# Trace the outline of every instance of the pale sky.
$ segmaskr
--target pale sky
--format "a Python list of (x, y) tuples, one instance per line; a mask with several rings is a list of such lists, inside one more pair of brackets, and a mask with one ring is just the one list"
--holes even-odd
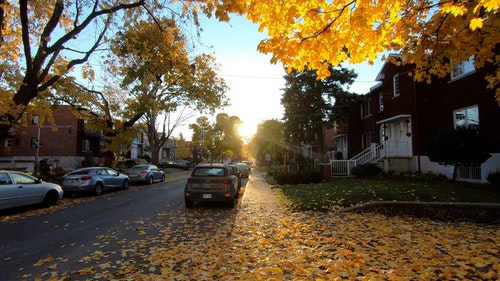
[[(216, 61), (220, 66), (220, 74), (230, 89), (226, 94), (230, 100), (231, 105), (219, 111), (233, 116), (237, 116), (244, 122), (242, 133), (249, 134), (255, 132), (257, 125), (267, 119), (281, 119), (283, 114), (283, 108), (280, 102), (284, 86), (284, 71), (282, 65), (273, 65), (269, 62), (270, 56), (257, 52), (257, 45), (265, 36), (258, 32), (258, 27), (242, 17), (233, 17), (229, 23), (221, 23), (214, 19), (201, 20), (202, 31), (200, 40), (203, 44), (212, 48), (205, 47), (202, 52), (208, 53), (216, 57)], [(373, 66), (364, 65), (352, 66), (343, 66), (349, 68), (354, 68), (358, 76), (355, 83), (351, 86), (350, 91), (360, 94), (366, 94), (375, 83), (375, 78), (383, 63), (378, 62)], [(186, 124), (175, 131), (173, 135), (177, 136), (181, 132), (186, 140), (191, 138), (193, 132), (186, 127), (191, 123), (195, 123), (196, 118), (201, 115), (194, 115)]]

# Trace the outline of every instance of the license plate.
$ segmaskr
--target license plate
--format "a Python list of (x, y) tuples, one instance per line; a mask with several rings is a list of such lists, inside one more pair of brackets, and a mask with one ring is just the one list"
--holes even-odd
[(202, 194), (202, 198), (205, 199), (211, 199), (212, 198), (212, 194)]

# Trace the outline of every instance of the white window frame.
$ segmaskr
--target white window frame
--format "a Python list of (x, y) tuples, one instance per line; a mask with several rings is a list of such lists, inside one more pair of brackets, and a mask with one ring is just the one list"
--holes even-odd
[(451, 76), (451, 80), (455, 80), (468, 75), (474, 72), (475, 71), (474, 62), (474, 58), (472, 55), (468, 60), (459, 62), (459, 63), (454, 64), (451, 61), (453, 68), (450, 74)]
[[(466, 107), (457, 109), (453, 111), (454, 130), (455, 129), (457, 129), (461, 127), (468, 128), (478, 128), (479, 126), (479, 110), (478, 105), (474, 105)], [(477, 120), (477, 124), (469, 124), (471, 119), (475, 117)], [(460, 111), (463, 111), (464, 113), (462, 117), (458, 118), (459, 115), (458, 115)], [(463, 118), (463, 124), (458, 124), (461, 123)], [(478, 116), (473, 116), (476, 115)]]
[(400, 95), (400, 77), (399, 73), (398, 73), (393, 76), (393, 96), (395, 97), (399, 97)]
[(379, 112), (382, 112), (384, 109), (384, 97), (383, 92), (380, 92), (379, 95)]

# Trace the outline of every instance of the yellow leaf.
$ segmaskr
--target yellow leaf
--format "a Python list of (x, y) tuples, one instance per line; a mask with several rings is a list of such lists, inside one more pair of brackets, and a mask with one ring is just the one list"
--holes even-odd
[(53, 261), (54, 260), (53, 257), (50, 256), (44, 259), (39, 260), (38, 262), (33, 265), (35, 266), (41, 266), (46, 263), (49, 262)]
[(472, 19), (469, 26), (471, 30), (474, 30), (478, 28), (482, 28), (483, 24), (483, 19), (481, 18), (476, 18)]

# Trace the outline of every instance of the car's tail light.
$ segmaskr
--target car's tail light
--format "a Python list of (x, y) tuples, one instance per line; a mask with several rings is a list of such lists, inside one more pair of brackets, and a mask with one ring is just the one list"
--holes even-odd
[(187, 183), (192, 183), (193, 181), (193, 179), (189, 178), (187, 179)]
[(142, 172), (138, 173), (142, 175), (147, 174), (147, 171), (141, 171)]
[(224, 184), (229, 185), (231, 184), (231, 180), (229, 179), (224, 179)]
[(79, 178), (81, 179), (79, 180), (84, 181), (89, 180), (93, 177), (89, 176), (83, 176)]

